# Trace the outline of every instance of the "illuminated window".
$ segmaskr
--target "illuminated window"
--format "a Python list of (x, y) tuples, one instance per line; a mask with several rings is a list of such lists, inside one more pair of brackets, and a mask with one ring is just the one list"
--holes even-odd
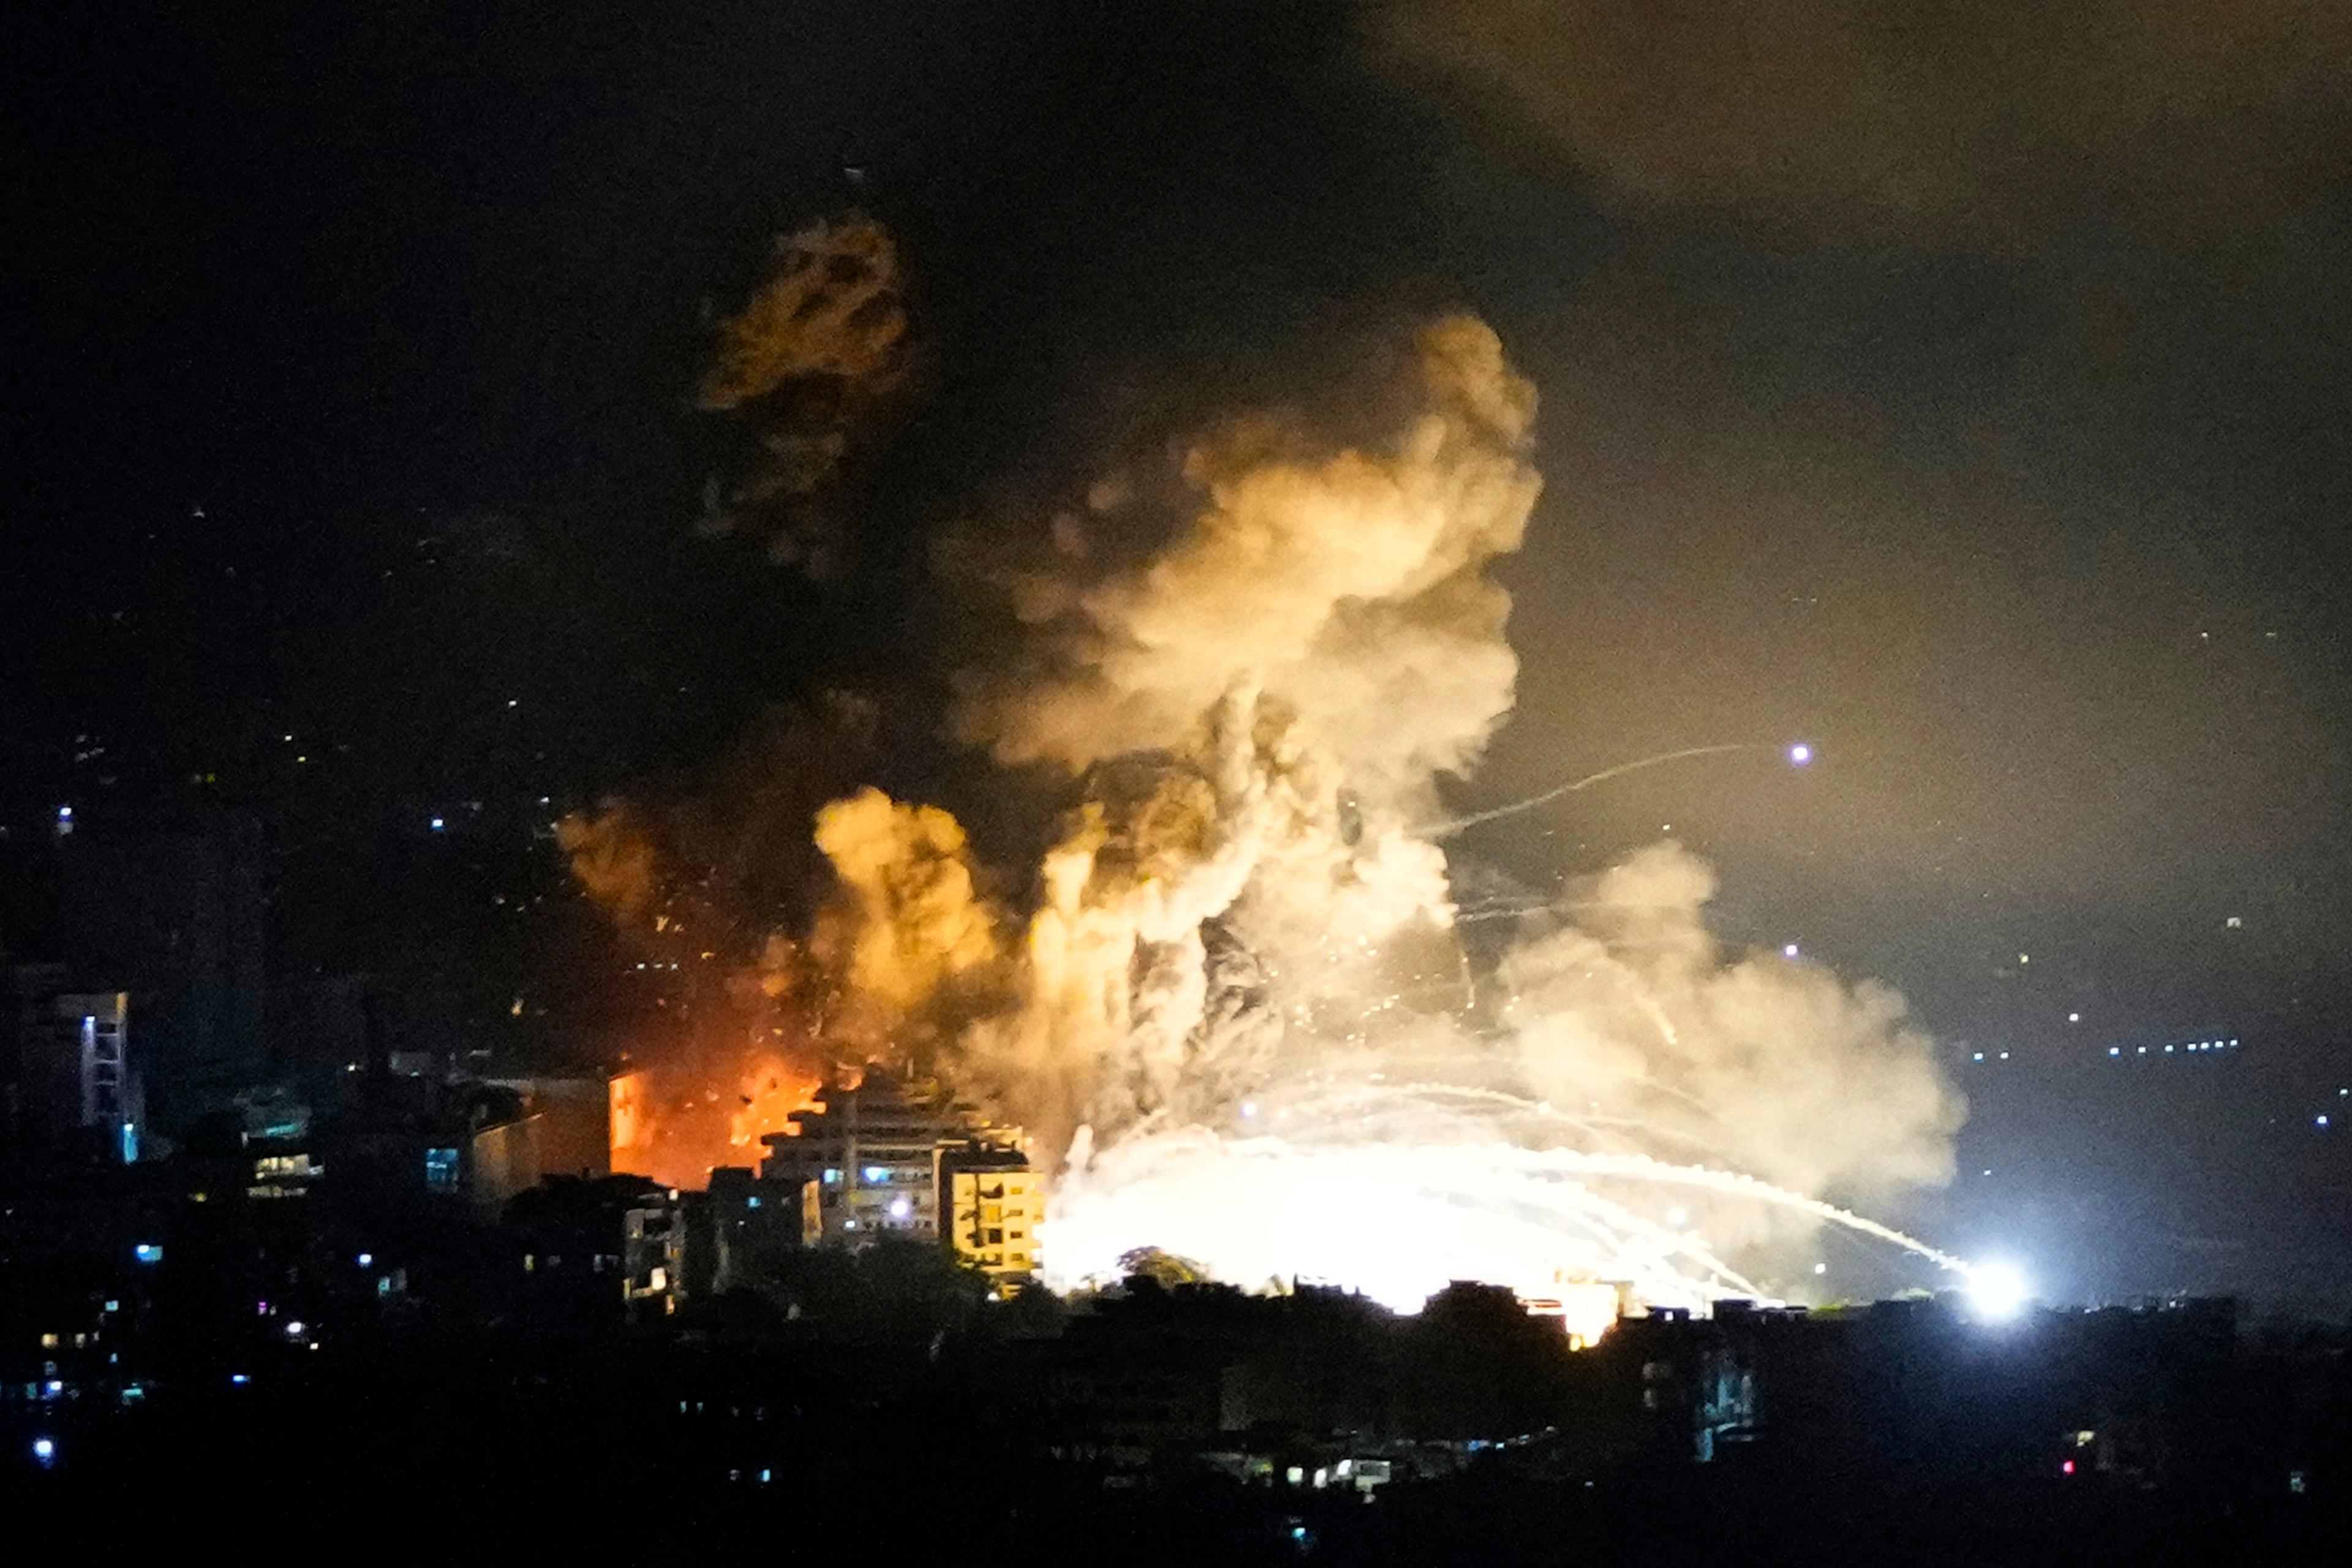
[(425, 1180), (428, 1189), (438, 1191), (454, 1191), (458, 1187), (460, 1175), (459, 1151), (454, 1148), (427, 1148), (425, 1152)]

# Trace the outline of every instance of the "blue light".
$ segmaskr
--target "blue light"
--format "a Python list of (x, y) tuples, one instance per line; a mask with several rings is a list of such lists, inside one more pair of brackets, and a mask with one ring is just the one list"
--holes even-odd
[(445, 818), (436, 816), (431, 818), (429, 825), (431, 830), (437, 832), (445, 829)]
[(134, 1259), (138, 1264), (151, 1266), (160, 1264), (163, 1257), (163, 1249), (161, 1244), (142, 1243), (134, 1245)]
[(762, 1205), (762, 1199), (758, 1195), (751, 1195), (747, 1201), (747, 1207), (751, 1209), (760, 1209)]
[(842, 1171), (837, 1168), (826, 1168), (824, 1173), (824, 1180), (826, 1184), (838, 1184), (842, 1177)]
[(366, 1268), (372, 1267), (373, 1260), (373, 1254), (369, 1252), (362, 1252), (357, 1255), (356, 1261), (356, 1266), (362, 1268)]
[(127, 1164), (137, 1163), (139, 1156), (139, 1140), (135, 1123), (125, 1121), (120, 1125), (120, 1150), (122, 1162)]
[(32, 1445), (32, 1452), (36, 1461), (46, 1468), (53, 1465), (56, 1455), (56, 1446), (53, 1439), (47, 1436), (34, 1438)]
[(249, 1375), (245, 1373), (237, 1373), (230, 1374), (230, 1382), (235, 1385), (244, 1386), (249, 1383)]
[(887, 1167), (870, 1165), (863, 1168), (862, 1173), (865, 1180), (870, 1183), (881, 1183), (888, 1181), (890, 1173)]

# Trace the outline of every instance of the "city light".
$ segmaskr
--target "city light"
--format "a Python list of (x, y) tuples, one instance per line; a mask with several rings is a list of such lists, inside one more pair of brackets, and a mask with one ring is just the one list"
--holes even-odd
[(36, 1461), (45, 1468), (54, 1465), (56, 1454), (56, 1445), (52, 1437), (41, 1436), (34, 1439), (31, 1447)]

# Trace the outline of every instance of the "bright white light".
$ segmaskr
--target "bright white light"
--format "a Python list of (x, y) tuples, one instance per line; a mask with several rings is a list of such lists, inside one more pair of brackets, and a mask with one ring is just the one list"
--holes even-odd
[(1790, 747), (1788, 753), (1789, 760), (1792, 765), (1802, 766), (1810, 763), (1812, 757), (1812, 751), (1810, 745), (1800, 742)]
[(358, 1267), (363, 1268), (371, 1267), (373, 1261), (373, 1254), (369, 1252), (362, 1252), (357, 1257), (356, 1262)]
[(299, 1339), (305, 1331), (305, 1323), (299, 1319), (289, 1321), (284, 1327), (284, 1331), (289, 1338)]
[(2324, 1113), (2315, 1117), (2315, 1126), (2324, 1129), (2330, 1125), (2330, 1118)]
[(2120, 1054), (2120, 1047), (2109, 1047), (2107, 1053), (2110, 1057), (2118, 1057)]
[(2070, 1012), (2067, 1016), (2067, 1020), (2070, 1024), (2079, 1022), (2081, 1015), (2077, 1012)]
[(902, 1220), (908, 1217), (911, 1212), (911, 1205), (909, 1199), (904, 1196), (898, 1196), (888, 1205), (888, 1211), (892, 1217)]
[(31, 1446), (35, 1458), (46, 1466), (54, 1459), (56, 1449), (55, 1441), (46, 1436), (36, 1438)]
[(435, 831), (442, 831), (445, 826), (445, 818), (436, 816), (430, 819), (430, 828)]
[(1767, 1297), (1691, 1231), (1648, 1222), (1628, 1202), (1639, 1186), (1703, 1192), (1744, 1205), (1797, 1211), (1899, 1247), (1958, 1274), (1967, 1265), (1874, 1221), (1735, 1173), (1620, 1153), (1523, 1148), (1498, 1142), (1301, 1142), (1266, 1137), (1222, 1138), (1205, 1129), (1182, 1127), (1120, 1140), (1063, 1181), (1045, 1240), (1049, 1282), (1062, 1289), (1118, 1278), (1127, 1253), (1147, 1244), (1201, 1264), (1212, 1277), (1253, 1287), (1298, 1277), (1352, 1287), (1395, 1310), (1412, 1312), (1451, 1280), (1477, 1279), (1508, 1287), (1528, 1298), (1559, 1300), (1580, 1284), (1622, 1282), (1643, 1303), (1703, 1310), (1722, 1297)]
[(1827, 1268), (1826, 1262), (1817, 1262), (1813, 1267), (1813, 1273), (1817, 1276), (1826, 1275)]
[(1799, 946), (1792, 942), (1784, 945), (1782, 950), (1784, 957), (1793, 960), (1799, 956)]
[(2002, 1260), (1977, 1264), (1969, 1270), (1967, 1292), (1974, 1314), (1988, 1321), (2000, 1321), (2016, 1317), (2030, 1298), (2030, 1286), (2020, 1270), (2013, 1265)]

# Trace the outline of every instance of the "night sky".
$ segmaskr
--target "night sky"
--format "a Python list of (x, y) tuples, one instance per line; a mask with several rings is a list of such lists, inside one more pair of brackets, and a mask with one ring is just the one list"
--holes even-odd
[[(564, 890), (546, 820), (614, 790), (692, 795), (772, 709), (854, 689), (884, 715), (870, 751), (804, 762), (956, 805), (987, 844), (1025, 816), (939, 734), (944, 676), (989, 630), (934, 565), (959, 529), (1035, 529), (1122, 444), (1166, 440), (1216, 409), (1286, 395), (1361, 336), (1450, 305), (1483, 314), (1540, 390), (1544, 500), (1509, 584), (1520, 708), (1455, 803), (1470, 811), (1645, 753), (1721, 742), (1810, 741), (1820, 760), (1798, 773), (1759, 750), (1671, 763), (1474, 832), (1467, 852), (1541, 893), (1670, 828), (1720, 868), (1719, 931), (1901, 986), (1976, 1105), (1955, 1187), (1906, 1215), (1965, 1251), (2008, 1237), (2079, 1291), (2311, 1282), (2307, 1241), (2343, 1219), (2352, 1083), (2346, 583), (2352, 580), (2352, 30), (2331, 7), (2290, 3), (1926, 7), (1897, 28), (1858, 2), (1667, 8), (1612, 1), (1400, 0), (1394, 5), (794, 3), (487, 8), (411, 2), (365, 7), (85, 7), (26, 23), (12, 52), (9, 483), (0, 493), (0, 812), (22, 847), (68, 801), (89, 820), (214, 798), (260, 813), (280, 852), (273, 926), (282, 965), (447, 978), (455, 1010), (542, 994), (585, 1022), (602, 1003), (572, 970), (593, 935), (513, 930), (510, 910)], [(721, 439), (691, 395), (712, 321), (745, 297), (777, 236), (856, 206), (898, 238), (918, 368), (838, 500), (842, 565), (819, 580), (693, 524)], [(40, 900), (17, 891), (0, 943), (37, 950)], [(2242, 1054), (2147, 1061), (2137, 1047), (2219, 1037)]]

